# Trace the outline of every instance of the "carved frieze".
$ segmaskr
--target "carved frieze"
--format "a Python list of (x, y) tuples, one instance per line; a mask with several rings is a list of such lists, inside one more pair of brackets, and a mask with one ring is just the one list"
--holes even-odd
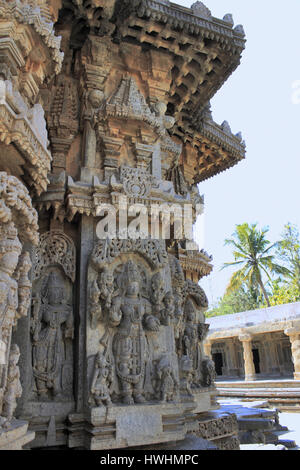
[(120, 172), (120, 179), (123, 184), (124, 191), (126, 195), (130, 197), (141, 198), (147, 198), (151, 191), (153, 185), (157, 185), (156, 179), (152, 175), (145, 171), (137, 168), (127, 167), (122, 166)]
[(166, 265), (168, 261), (168, 256), (163, 241), (149, 239), (145, 240), (139, 239), (140, 240), (123, 239), (99, 240), (93, 250), (92, 259), (93, 263), (100, 269), (104, 267), (107, 263), (109, 264), (122, 254), (138, 253), (147, 260), (149, 261), (154, 268), (160, 268)]

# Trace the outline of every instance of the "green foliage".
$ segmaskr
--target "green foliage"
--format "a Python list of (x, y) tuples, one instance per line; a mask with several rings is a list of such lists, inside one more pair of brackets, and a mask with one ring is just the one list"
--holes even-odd
[(300, 292), (300, 241), (299, 232), (296, 226), (289, 223), (285, 225), (283, 234), (281, 239), (278, 244), (277, 255), (281, 261), (285, 263), (290, 272), (289, 277), (294, 287), (298, 288)]
[(272, 244), (267, 240), (266, 235), (269, 230), (266, 228), (259, 230), (256, 224), (251, 224), (245, 223), (237, 226), (231, 238), (225, 240), (225, 244), (233, 247), (233, 252), (234, 262), (225, 263), (223, 268), (234, 266), (241, 266), (231, 277), (226, 293), (229, 294), (237, 291), (241, 286), (246, 284), (249, 290), (256, 291), (260, 291), (269, 307), (270, 304), (268, 295), (263, 278), (265, 276), (268, 281), (272, 281), (272, 275), (276, 274), (286, 276), (290, 274), (289, 270), (285, 267), (274, 262), (274, 255), (272, 252), (278, 243)]
[(262, 305), (262, 298), (259, 293), (260, 292), (248, 288), (247, 285), (242, 285), (239, 289), (233, 292), (227, 293), (220, 299), (217, 306), (206, 313), (206, 317), (210, 317), (226, 315), (252, 310), (259, 309)]
[(214, 308), (207, 312), (206, 317), (226, 315), (273, 306), (291, 303), (300, 301), (300, 237), (297, 227), (289, 223), (285, 225), (281, 240), (271, 245), (267, 238), (268, 229), (259, 230), (256, 224), (250, 225), (246, 223), (237, 226), (232, 238), (225, 240), (225, 244), (233, 247), (233, 262), (225, 264), (222, 269), (231, 266), (237, 266), (241, 267), (232, 276), (225, 293)]
[(298, 287), (295, 282), (283, 283), (279, 280), (277, 280), (272, 283), (273, 293), (270, 297), (270, 305), (273, 306), (286, 304), (290, 303), (299, 302), (300, 300), (300, 291)]

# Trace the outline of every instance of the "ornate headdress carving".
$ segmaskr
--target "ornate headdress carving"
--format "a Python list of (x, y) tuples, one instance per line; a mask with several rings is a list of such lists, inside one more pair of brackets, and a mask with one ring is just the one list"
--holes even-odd
[(123, 287), (127, 286), (130, 282), (136, 282), (141, 283), (142, 279), (141, 280), (141, 275), (136, 265), (133, 261), (129, 261), (124, 265), (124, 270), (122, 276), (122, 283)]
[(21, 255), (22, 247), (22, 246), (18, 238), (18, 232), (14, 224), (12, 222), (10, 223), (4, 224), (0, 224), (0, 256), (3, 254), (11, 252), (17, 252)]

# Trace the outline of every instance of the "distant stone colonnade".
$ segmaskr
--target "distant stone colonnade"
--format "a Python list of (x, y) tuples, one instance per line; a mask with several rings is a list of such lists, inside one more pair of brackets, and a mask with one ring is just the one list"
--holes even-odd
[(206, 355), (210, 356), (215, 363), (217, 378), (224, 380), (243, 378), (247, 381), (280, 377), (293, 378), (300, 381), (300, 302), (291, 304), (276, 306), (271, 308), (212, 318), (208, 320), (210, 327), (209, 333), (204, 346)]

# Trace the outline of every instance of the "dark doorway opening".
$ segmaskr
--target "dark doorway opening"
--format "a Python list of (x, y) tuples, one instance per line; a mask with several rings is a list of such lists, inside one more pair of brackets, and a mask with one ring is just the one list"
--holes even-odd
[(222, 371), (223, 365), (223, 358), (222, 353), (217, 353), (213, 354), (213, 360), (215, 364), (216, 375), (221, 376), (223, 375), (223, 369)]
[(256, 374), (259, 374), (261, 372), (260, 367), (260, 358), (259, 351), (258, 349), (254, 349), (252, 350), (253, 354), (253, 363), (254, 361), (255, 370)]

